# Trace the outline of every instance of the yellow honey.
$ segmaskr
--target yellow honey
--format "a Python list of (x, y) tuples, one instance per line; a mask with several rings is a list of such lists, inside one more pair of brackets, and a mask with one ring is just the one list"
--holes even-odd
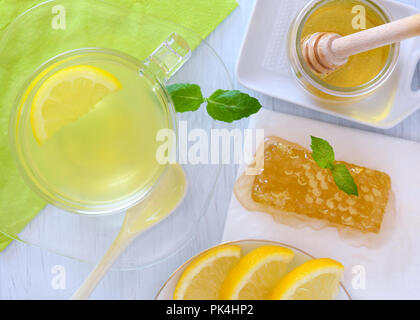
[[(364, 14), (353, 10), (357, 6), (363, 6), (365, 15), (366, 29), (369, 29), (381, 25), (385, 23), (384, 19), (376, 12), (371, 8), (356, 0), (332, 0), (314, 11), (308, 18), (303, 27), (301, 40), (316, 32), (330, 32), (337, 33), (343, 36), (362, 31), (364, 29), (355, 29), (354, 22), (358, 14)], [(337, 70), (322, 78), (323, 81), (332, 86), (346, 88), (361, 86), (367, 83), (376, 77), (384, 68), (389, 56), (390, 49), (389, 45), (384, 47), (361, 53), (350, 57), (348, 63)]]
[(358, 187), (359, 196), (348, 195), (337, 187), (329, 170), (320, 168), (313, 159), (310, 151), (294, 144), (276, 137), (271, 137), (266, 140), (264, 148), (264, 166), (259, 175), (255, 176), (251, 189), (252, 200), (259, 204), (260, 209), (271, 213), (275, 210), (295, 213), (313, 218), (325, 220), (334, 225), (340, 225), (367, 232), (379, 233), (389, 196), (391, 185), (391, 178), (385, 173), (344, 162), (336, 162), (346, 164)]

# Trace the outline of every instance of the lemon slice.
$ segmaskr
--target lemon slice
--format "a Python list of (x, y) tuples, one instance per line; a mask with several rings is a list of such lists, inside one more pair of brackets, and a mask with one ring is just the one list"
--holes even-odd
[(294, 255), (292, 250), (277, 246), (263, 246), (252, 251), (241, 259), (237, 265), (231, 270), (222, 285), (220, 293), (220, 299), (227, 300), (249, 300), (266, 299), (271, 291), (280, 279), (286, 272), (287, 266), (293, 258)]
[(76, 120), (87, 113), (101, 100), (108, 94), (121, 88), (122, 86), (116, 77), (110, 73), (97, 67), (86, 65), (79, 65), (64, 68), (46, 79), (35, 94), (31, 108), (31, 125), (36, 140), (40, 143), (42, 143), (65, 125)]
[(336, 261), (323, 258), (325, 259), (319, 259), (311, 260), (301, 265), (286, 275), (276, 286), (271, 295), (271, 299), (278, 300), (332, 300), (337, 296), (339, 289), (339, 282), (344, 269), (343, 265)]
[(212, 249), (206, 252), (197, 258), (186, 268), (176, 286), (174, 293), (174, 300), (213, 300), (218, 299), (220, 287), (223, 281), (228, 273), (240, 259), (240, 246), (224, 245)]

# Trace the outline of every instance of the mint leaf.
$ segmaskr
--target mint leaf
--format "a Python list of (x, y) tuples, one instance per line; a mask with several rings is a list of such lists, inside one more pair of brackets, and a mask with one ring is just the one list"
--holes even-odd
[(311, 141), (312, 157), (321, 168), (327, 168), (332, 169), (334, 166), (334, 162), (335, 158), (334, 151), (332, 147), (327, 141), (317, 137), (311, 136)]
[(205, 100), (203, 97), (200, 86), (193, 84), (186, 83), (182, 84), (175, 84), (167, 86), (167, 89), (171, 96), (176, 111), (179, 112), (195, 111), (199, 109), (201, 105)]
[(331, 170), (334, 180), (338, 188), (343, 191), (349, 195), (354, 195), (358, 196), (358, 189), (356, 184), (348, 169), (344, 164), (334, 164), (335, 158), (334, 151), (331, 145), (327, 141), (317, 137), (311, 136), (311, 142), (312, 156), (316, 163), (322, 168)]
[(207, 106), (207, 111), (212, 118), (229, 123), (249, 116), (259, 111), (262, 106), (257, 99), (250, 96), (237, 90), (221, 90), (219, 89), (206, 99), (208, 103)]
[(194, 111), (198, 110), (203, 102), (207, 101), (207, 110), (210, 116), (217, 120), (228, 122), (232, 122), (249, 116), (259, 111), (261, 107), (261, 105), (258, 100), (248, 95), (237, 90), (218, 90), (212, 94), (209, 98), (205, 99), (202, 94), (201, 89), (197, 84), (184, 83), (167, 86), (167, 89), (170, 94), (177, 112), (181, 112)]
[(335, 182), (339, 189), (345, 192), (350, 195), (354, 195), (358, 196), (358, 190), (357, 186), (354, 181), (354, 180), (346, 166), (343, 164), (336, 164), (332, 170), (332, 174)]

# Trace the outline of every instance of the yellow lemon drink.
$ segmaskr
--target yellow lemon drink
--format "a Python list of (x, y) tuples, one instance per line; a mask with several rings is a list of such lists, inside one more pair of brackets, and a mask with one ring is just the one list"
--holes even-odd
[(159, 81), (146, 72), (142, 64), (129, 57), (119, 53), (95, 49), (80, 49), (60, 56), (45, 64), (33, 77), (24, 90), (15, 119), (16, 125), (15, 142), (18, 161), (30, 185), (50, 202), (58, 206), (72, 211), (86, 213), (104, 213), (122, 210), (137, 202), (156, 182), (166, 167), (156, 161), (156, 154), (159, 144), (156, 140), (156, 135), (159, 130), (165, 128), (174, 128), (174, 114), (168, 96)]

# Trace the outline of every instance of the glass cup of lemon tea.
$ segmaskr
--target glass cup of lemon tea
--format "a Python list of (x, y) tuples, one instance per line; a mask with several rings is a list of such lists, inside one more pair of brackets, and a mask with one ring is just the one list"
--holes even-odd
[[(177, 34), (173, 34), (156, 49), (147, 60), (142, 62), (121, 52), (98, 48), (83, 48), (60, 54), (41, 65), (28, 80), (20, 92), (11, 118), (10, 131), (14, 155), (21, 173), (29, 186), (39, 195), (54, 206), (76, 213), (89, 214), (107, 214), (120, 212), (138, 203), (158, 184), (169, 165), (157, 159), (158, 148), (163, 144), (155, 139), (161, 129), (177, 130), (177, 121), (173, 104), (164, 84), (187, 60), (191, 54), (188, 43)], [(168, 151), (176, 147), (176, 141), (167, 141), (175, 145), (168, 147)]]

